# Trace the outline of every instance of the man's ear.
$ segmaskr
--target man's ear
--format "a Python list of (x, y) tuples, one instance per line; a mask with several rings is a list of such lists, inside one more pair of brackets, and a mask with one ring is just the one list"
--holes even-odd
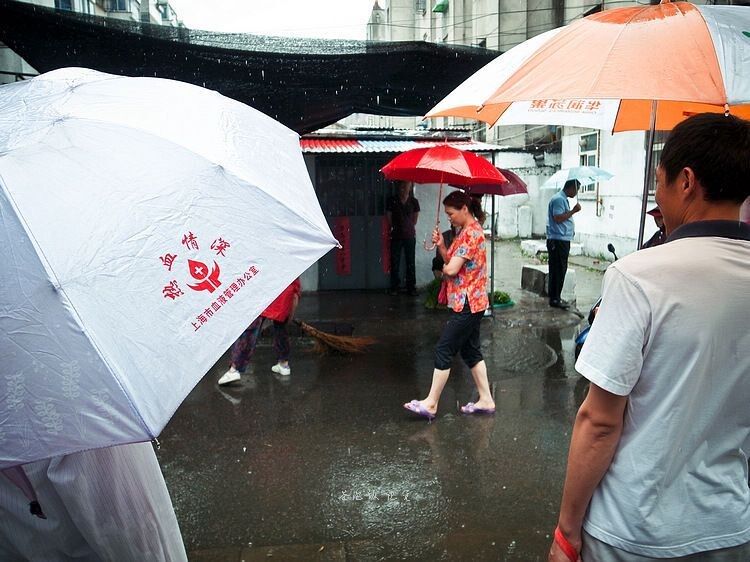
[(698, 199), (703, 200), (703, 189), (696, 177), (695, 172), (689, 167), (684, 167), (679, 174), (677, 180), (683, 200), (688, 201)]

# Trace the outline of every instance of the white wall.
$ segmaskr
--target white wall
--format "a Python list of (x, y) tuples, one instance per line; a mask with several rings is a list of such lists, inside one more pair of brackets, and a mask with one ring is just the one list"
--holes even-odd
[[(594, 193), (580, 193), (579, 200), (583, 210), (575, 216), (576, 241), (582, 243), (584, 254), (592, 256), (607, 255), (607, 243), (614, 243), (619, 256), (635, 251), (639, 227), (645, 163), (645, 134), (639, 131), (612, 134), (601, 132), (600, 139), (599, 166), (615, 175), (613, 179), (599, 183), (600, 207), (597, 214), (596, 197)], [(562, 143), (562, 168), (577, 166), (579, 162), (579, 140), (581, 133), (591, 132), (587, 129), (565, 128)], [(645, 239), (651, 236), (656, 230), (653, 220), (647, 217)], [(650, 197), (649, 208), (656, 205)]]
[[(497, 218), (495, 232), (499, 237), (507, 239), (519, 237), (519, 226), (518, 219), (520, 207), (526, 206), (530, 207), (532, 223), (531, 227), (533, 236), (544, 236), (546, 228), (546, 206), (552, 194), (540, 189), (541, 185), (557, 170), (557, 162), (544, 163), (539, 167), (531, 153), (523, 151), (505, 152), (495, 153), (495, 165), (501, 168), (509, 169), (519, 175), (527, 185), (528, 194), (524, 194), (504, 197), (500, 196), (495, 196), (495, 211)], [(487, 213), (491, 213), (492, 202), (490, 197), (485, 197), (485, 205)]]
[[(492, 211), (492, 202), (493, 198), (496, 217), (495, 234), (503, 238), (514, 238), (518, 236), (518, 207), (529, 202), (529, 194), (519, 194), (510, 196), (485, 196), (484, 201), (485, 210), (489, 216)], [(504, 152), (496, 153), (494, 157), (495, 166), (514, 171), (526, 181), (524, 171), (533, 169), (535, 165), (532, 153), (520, 152)], [(485, 228), (490, 228), (490, 220), (485, 224)]]

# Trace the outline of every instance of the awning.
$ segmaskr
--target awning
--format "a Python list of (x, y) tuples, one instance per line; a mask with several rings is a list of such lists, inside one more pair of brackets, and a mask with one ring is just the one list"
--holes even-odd
[[(303, 153), (310, 154), (331, 154), (340, 153), (344, 154), (363, 153), (399, 153), (416, 148), (441, 145), (445, 141), (433, 140), (368, 140), (303, 138), (300, 142)], [(474, 152), (497, 152), (503, 149), (501, 146), (468, 140), (466, 141), (450, 141), (447, 145), (463, 150)]]
[(421, 116), (469, 76), (495, 58), (499, 52), (456, 45), (445, 45), (421, 41), (395, 42), (307, 39), (202, 31), (78, 14), (12, 0), (0, 0), (0, 40), (41, 72), (74, 65), (121, 75), (159, 77), (179, 80), (203, 86), (248, 104), (301, 133), (317, 130), (356, 112), (382, 115)]

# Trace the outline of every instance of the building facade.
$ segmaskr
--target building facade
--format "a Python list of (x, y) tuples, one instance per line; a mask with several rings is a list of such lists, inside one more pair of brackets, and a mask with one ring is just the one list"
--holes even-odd
[[(19, 0), (40, 6), (90, 15), (161, 25), (178, 26), (182, 25), (169, 0)], [(24, 79), (34, 76), (39, 73), (19, 56), (4, 44), (0, 42), (0, 84)]]

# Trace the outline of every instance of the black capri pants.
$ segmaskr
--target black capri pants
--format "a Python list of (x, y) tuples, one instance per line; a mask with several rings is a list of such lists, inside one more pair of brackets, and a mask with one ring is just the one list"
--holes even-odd
[(480, 326), (484, 311), (472, 313), (468, 301), (461, 312), (451, 312), (451, 317), (446, 324), (435, 350), (435, 368), (441, 370), (449, 369), (454, 356), (459, 352), (466, 365), (471, 369), (483, 359), (480, 347)]

